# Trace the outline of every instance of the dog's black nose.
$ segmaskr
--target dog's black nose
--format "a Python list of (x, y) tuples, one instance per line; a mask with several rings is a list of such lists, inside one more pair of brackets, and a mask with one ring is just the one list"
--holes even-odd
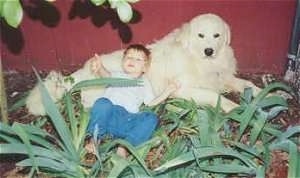
[(206, 48), (204, 51), (205, 55), (207, 56), (211, 56), (213, 54), (214, 50), (211, 48)]

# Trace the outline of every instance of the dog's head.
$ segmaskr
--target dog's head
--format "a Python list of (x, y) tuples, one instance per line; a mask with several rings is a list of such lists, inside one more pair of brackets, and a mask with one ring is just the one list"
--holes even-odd
[(177, 41), (182, 43), (183, 47), (190, 51), (194, 55), (200, 56), (203, 58), (212, 59), (218, 56), (219, 52), (223, 49), (230, 44), (230, 31), (229, 27), (226, 22), (223, 21), (219, 16), (212, 14), (203, 14), (205, 15), (200, 15), (194, 18), (188, 23), (184, 24), (180, 30), (176, 38)]

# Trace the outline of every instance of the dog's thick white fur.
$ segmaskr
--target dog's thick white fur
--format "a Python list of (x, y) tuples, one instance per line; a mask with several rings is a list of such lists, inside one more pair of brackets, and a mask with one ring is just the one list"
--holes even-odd
[[(194, 18), (189, 22), (184, 24), (179, 28), (170, 33), (160, 40), (147, 46), (151, 50), (152, 56), (152, 63), (147, 75), (149, 78), (156, 94), (161, 93), (164, 89), (170, 79), (174, 79), (180, 82), (182, 87), (172, 96), (195, 100), (197, 103), (207, 105), (216, 105), (220, 93), (234, 91), (242, 92), (245, 87), (252, 87), (256, 94), (260, 89), (249, 81), (235, 77), (236, 71), (236, 60), (232, 49), (230, 46), (230, 40), (231, 36), (229, 26), (223, 19), (216, 15), (212, 14), (203, 14)], [(124, 50), (119, 50), (111, 53), (100, 55), (105, 67), (112, 71), (121, 70), (121, 61)], [(90, 107), (97, 98), (101, 97), (103, 90), (95, 87), (87, 89), (81, 91), (82, 101), (85, 107)], [(43, 108), (36, 89), (33, 89), (27, 101), (27, 106), (30, 112), (36, 114), (45, 114), (45, 110), (37, 108)], [(97, 59), (91, 58), (85, 63), (84, 67), (70, 75), (75, 79), (75, 83), (83, 80), (96, 78), (91, 71), (91, 61)], [(51, 96), (56, 100), (60, 98), (63, 92), (71, 87), (69, 83), (61, 82), (65, 84), (55, 87), (48, 87)], [(237, 106), (237, 104), (221, 96), (221, 106), (227, 112)]]

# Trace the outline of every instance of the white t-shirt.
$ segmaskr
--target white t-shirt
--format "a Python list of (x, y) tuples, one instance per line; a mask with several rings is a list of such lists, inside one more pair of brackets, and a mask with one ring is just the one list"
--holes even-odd
[[(122, 106), (123, 107), (128, 111), (133, 113), (137, 113), (139, 111), (139, 107), (144, 103), (147, 104), (155, 98), (152, 88), (151, 84), (147, 78), (144, 77), (138, 78), (143, 81), (142, 86), (117, 87), (113, 87), (113, 86), (109, 87), (105, 90), (104, 94), (102, 97), (108, 98), (113, 104)], [(133, 79), (132, 77), (125, 73), (118, 72), (114, 72), (113, 74), (112, 72), (112, 77), (131, 79)]]

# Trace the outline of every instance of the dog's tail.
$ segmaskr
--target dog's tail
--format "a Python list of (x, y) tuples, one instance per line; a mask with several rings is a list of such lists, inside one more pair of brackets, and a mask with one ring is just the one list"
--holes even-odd
[[(61, 99), (67, 89), (65, 85), (64, 87), (63, 75), (60, 73), (55, 71), (51, 71), (44, 80), (43, 84), (44, 84), (46, 88), (54, 102), (56, 102), (60, 99)], [(46, 115), (46, 113), (42, 100), (41, 93), (39, 89), (38, 84), (36, 84), (36, 85), (30, 92), (27, 98), (26, 103), (26, 109), (27, 107), (29, 113), (35, 115)]]

